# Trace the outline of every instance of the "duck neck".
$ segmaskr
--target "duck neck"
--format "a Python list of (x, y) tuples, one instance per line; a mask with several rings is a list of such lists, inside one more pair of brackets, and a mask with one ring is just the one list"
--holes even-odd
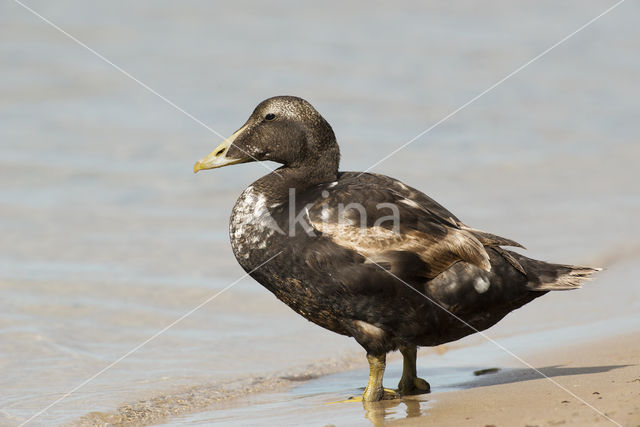
[(254, 190), (262, 194), (268, 199), (270, 203), (281, 203), (288, 200), (290, 189), (295, 189), (296, 192), (301, 192), (309, 188), (322, 183), (337, 181), (339, 161), (339, 152), (335, 152), (329, 153), (311, 161), (302, 163), (295, 166), (283, 166), (255, 182), (252, 186)]

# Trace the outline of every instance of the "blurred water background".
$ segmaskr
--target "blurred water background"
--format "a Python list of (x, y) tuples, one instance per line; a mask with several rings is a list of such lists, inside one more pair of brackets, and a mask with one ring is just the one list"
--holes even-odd
[[(244, 274), (231, 254), (227, 235), (228, 217), (237, 195), (267, 170), (255, 163), (193, 175), (192, 163), (215, 147), (221, 139), (11, 0), (0, 5), (0, 424), (18, 425)], [(259, 100), (288, 93), (308, 99), (333, 126), (342, 148), (342, 170), (363, 170), (613, 4), (612, 0), (499, 2), (303, 2), (27, 1), (29, 6), (226, 137), (240, 127)], [(607, 320), (618, 329), (640, 309), (639, 270), (640, 160), (640, 57), (639, 2), (627, 2), (374, 169), (423, 190), (473, 226), (523, 242), (531, 256), (558, 262), (600, 265), (609, 268), (584, 290), (549, 295), (519, 310), (488, 332), (497, 339)], [(34, 426), (75, 422), (91, 412), (112, 413), (120, 406), (144, 399), (148, 412), (186, 413), (208, 408), (215, 399), (280, 386), (284, 375), (301, 379), (361, 366), (363, 353), (354, 341), (325, 331), (297, 316), (251, 279), (245, 279), (35, 419)], [(260, 410), (230, 414), (225, 420), (262, 420)], [(273, 423), (286, 404), (267, 406)], [(471, 336), (453, 346), (472, 346), (483, 341)], [(543, 338), (528, 345), (545, 347)]]

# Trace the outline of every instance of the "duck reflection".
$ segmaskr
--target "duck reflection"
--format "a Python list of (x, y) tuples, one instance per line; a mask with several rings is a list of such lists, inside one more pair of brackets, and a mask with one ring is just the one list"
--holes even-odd
[(374, 426), (381, 426), (390, 419), (411, 418), (420, 416), (425, 414), (428, 400), (426, 398), (417, 396), (413, 397), (408, 397), (400, 399), (389, 400), (385, 400), (377, 402), (362, 402), (365, 413), (365, 418), (371, 421)]

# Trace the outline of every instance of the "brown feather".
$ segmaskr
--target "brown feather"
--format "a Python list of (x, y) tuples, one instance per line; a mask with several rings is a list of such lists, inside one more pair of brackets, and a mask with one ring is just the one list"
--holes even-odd
[(523, 245), (513, 240), (499, 236), (480, 230), (474, 229), (465, 225), (465, 224), (460, 223), (461, 228), (471, 233), (485, 246), (494, 247), (499, 246), (503, 246), (518, 247), (523, 249), (527, 249)]
[(416, 253), (430, 268), (425, 276), (432, 279), (458, 261), (466, 261), (486, 271), (491, 271), (491, 266), (488, 254), (480, 241), (471, 233), (464, 230), (446, 227), (444, 235), (437, 236), (413, 230), (408, 232), (400, 233), (378, 226), (362, 228), (343, 223), (333, 223), (318, 221), (311, 223), (315, 228), (341, 246), (355, 251), (364, 256), (377, 262), (384, 260), (384, 252), (399, 251), (408, 251)]

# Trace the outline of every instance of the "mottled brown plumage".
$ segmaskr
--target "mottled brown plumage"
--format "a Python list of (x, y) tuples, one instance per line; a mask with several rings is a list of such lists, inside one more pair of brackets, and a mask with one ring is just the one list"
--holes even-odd
[(574, 289), (597, 269), (544, 263), (502, 248), (506, 246), (522, 247), (518, 242), (469, 227), (428, 196), (392, 178), (376, 174), (338, 171), (339, 150), (332, 128), (309, 103), (297, 97), (275, 97), (261, 102), (239, 131), (194, 166), (195, 171), (251, 161), (271, 160), (283, 164), (278, 170), (256, 181), (243, 192), (232, 211), (230, 229), (232, 249), (240, 265), (278, 298), (308, 320), (337, 333), (354, 337), (366, 351), (372, 372), (363, 399), (378, 400), (388, 396), (382, 388), (385, 354), (400, 348), (405, 361), (399, 393), (408, 394), (429, 391), (428, 383), (418, 378), (415, 371), (415, 350), (417, 346), (432, 346), (455, 340), (493, 325), (510, 312), (551, 290)]

